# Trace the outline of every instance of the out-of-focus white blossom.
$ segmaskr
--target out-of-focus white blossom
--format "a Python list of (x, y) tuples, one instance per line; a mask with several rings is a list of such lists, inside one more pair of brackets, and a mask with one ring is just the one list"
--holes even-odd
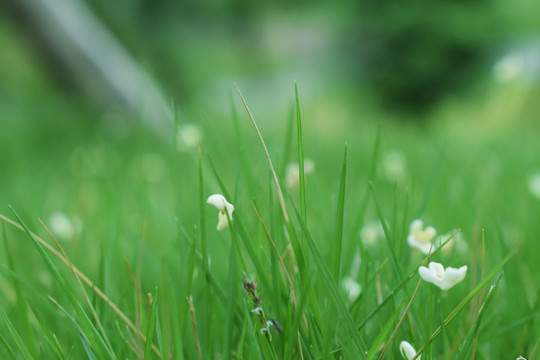
[(385, 236), (383, 227), (381, 221), (372, 221), (364, 224), (360, 231), (360, 236), (361, 240), (364, 245), (369, 246), (373, 245), (379, 241), (379, 240)]
[(428, 268), (421, 265), (418, 271), (421, 277), (424, 281), (432, 283), (438, 287), (442, 290), (447, 290), (451, 288), (455, 285), (460, 282), (465, 278), (467, 270), (467, 266), (463, 266), (458, 269), (450, 267), (445, 269), (442, 264), (434, 262), (430, 262)]
[(494, 64), (493, 69), (493, 74), (496, 81), (503, 83), (509, 82), (515, 79), (523, 72), (524, 64), (524, 59), (520, 53), (515, 52), (507, 55), (502, 58)]
[[(285, 179), (287, 188), (291, 189), (295, 189), (299, 188), (300, 183), (300, 179), (299, 164), (297, 163), (289, 163), (286, 168), (286, 174)], [(314, 171), (315, 167), (313, 160), (309, 159), (304, 159), (304, 176), (310, 175)]]
[(411, 223), (409, 236), (408, 237), (408, 244), (412, 247), (419, 249), (422, 253), (427, 254), (435, 249), (432, 243), (436, 235), (436, 230), (430, 226), (423, 229), (423, 220), (417, 219)]
[(530, 175), (528, 179), (528, 186), (531, 193), (535, 198), (540, 199), (540, 172), (537, 172), (537, 173)]
[[(406, 341), (401, 341), (399, 348), (401, 353), (404, 358), (404, 359), (409, 360), (413, 359), (416, 354), (416, 351), (412, 345)], [(416, 358), (419, 360), (421, 359), (421, 355)]]
[(61, 212), (57, 211), (50, 215), (48, 223), (51, 231), (54, 236), (63, 240), (69, 241), (75, 238), (82, 230), (82, 221), (79, 217), (73, 216), (75, 217), (70, 218), (65, 214)]
[(360, 294), (362, 289), (361, 285), (355, 280), (351, 277), (349, 276), (345, 278), (344, 278), (342, 282), (342, 286), (345, 290), (348, 296), (348, 300), (352, 302), (356, 300)]
[(386, 151), (382, 154), (381, 159), (379, 170), (381, 177), (388, 181), (393, 182), (401, 182), (405, 181), (408, 175), (407, 164), (407, 159), (405, 155), (402, 151), (395, 149), (391, 149)]
[(225, 211), (227, 211), (230, 219), (232, 222), (232, 214), (234, 210), (234, 206), (227, 201), (223, 195), (217, 194), (213, 194), (208, 198), (207, 203), (212, 205), (216, 207), (219, 211), (218, 216), (218, 221), (217, 230), (220, 231), (228, 227), (229, 225), (227, 215)]
[(188, 123), (186, 123), (179, 126), (176, 135), (176, 145), (178, 151), (185, 151), (189, 149), (197, 147), (202, 138), (202, 133), (196, 125)]

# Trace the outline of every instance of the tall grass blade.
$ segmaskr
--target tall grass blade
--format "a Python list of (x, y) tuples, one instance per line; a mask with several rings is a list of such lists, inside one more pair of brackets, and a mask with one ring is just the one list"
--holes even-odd
[(490, 305), (495, 291), (497, 288), (501, 278), (501, 276), (499, 276), (494, 285), (491, 286), (486, 297), (475, 318), (471, 327), (470, 328), (461, 344), (455, 357), (456, 360), (462, 360), (470, 358), (471, 348), (474, 352), (474, 343), (476, 339), (480, 329), (480, 324), (485, 313), (487, 309)]
[(237, 280), (236, 276), (237, 270), (237, 260), (234, 246), (231, 244), (229, 260), (228, 294), (225, 313), (223, 347), (222, 357), (227, 358), (231, 358), (232, 340), (233, 330), (232, 332), (235, 312), (235, 301), (237, 289)]
[(347, 146), (345, 146), (342, 168), (338, 202), (337, 206), (335, 230), (333, 251), (334, 250), (332, 266), (333, 274), (336, 284), (338, 284), (340, 278), (341, 258), (343, 238), (344, 211), (345, 201), (346, 176), (347, 170)]
[(156, 328), (157, 311), (158, 305), (158, 293), (156, 288), (155, 294), (156, 294), (152, 302), (152, 309), (146, 337), (146, 342), (144, 354), (144, 360), (150, 359), (152, 351), (153, 338)]
[(295, 81), (295, 91), (296, 107), (297, 141), (298, 152), (299, 174), (300, 205), (301, 213), (303, 219), (307, 223), (306, 205), (305, 184), (304, 161), (303, 143), (302, 124), (300, 108), (298, 90), (297, 84)]
[[(204, 189), (203, 185), (204, 183), (202, 167), (202, 158), (201, 149), (199, 143), (198, 163), (199, 195), (200, 213), (200, 217), (199, 221), (200, 225), (200, 236), (202, 260), (202, 272), (203, 278), (208, 284), (207, 275), (209, 271), (207, 242), (205, 216), (206, 198), (204, 194)], [(210, 333), (212, 315), (211, 288), (210, 286), (204, 286), (203, 293), (202, 325), (203, 327), (201, 333), (201, 341), (208, 354), (211, 353), (210, 344), (211, 331)]]

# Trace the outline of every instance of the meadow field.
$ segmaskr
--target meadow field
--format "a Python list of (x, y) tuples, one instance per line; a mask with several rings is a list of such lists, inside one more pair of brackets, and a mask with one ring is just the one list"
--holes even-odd
[[(447, 94), (425, 111), (390, 111), (376, 101), (380, 95), (367, 86), (358, 89), (331, 71), (318, 79), (317, 72), (336, 59), (309, 62), (309, 49), (292, 65), (279, 57), (262, 59), (282, 68), (278, 76), (249, 69), (237, 76), (226, 64), (234, 57), (219, 40), (216, 49), (194, 40), (184, 58), (171, 49), (164, 67), (149, 72), (168, 101), (165, 107), (171, 117), (155, 130), (140, 112), (104, 102), (70, 82), (70, 76), (51, 69), (12, 21), (0, 22), (0, 42), (7, 51), (0, 52), (0, 277), (0, 359), (334, 359), (534, 359), (540, 337), (540, 238), (540, 79), (525, 75), (501, 79), (490, 68), (465, 90)], [(179, 58), (185, 69), (199, 60), (202, 70), (186, 73), (185, 90), (164, 75)], [(450, 280), (428, 263), (441, 263), (446, 269), (468, 267)], [(169, 38), (158, 32), (144, 51), (157, 51)]]

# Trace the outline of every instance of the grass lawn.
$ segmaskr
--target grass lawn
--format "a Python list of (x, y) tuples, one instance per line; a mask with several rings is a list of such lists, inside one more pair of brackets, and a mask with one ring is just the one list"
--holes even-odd
[[(539, 308), (540, 271), (536, 261), (540, 252), (540, 153), (537, 88), (516, 84), (495, 87), (488, 84), (469, 101), (448, 100), (430, 115), (425, 123), (399, 121), (348, 102), (346, 94), (303, 100), (300, 82), (298, 99), (290, 82), (290, 106), (269, 110), (256, 105), (250, 109), (264, 139), (272, 166), (238, 93), (231, 83), (228, 105), (215, 109), (210, 99), (187, 108), (172, 130), (169, 142), (156, 138), (132, 116), (99, 109), (82, 97), (70, 95), (46, 74), (23, 60), (28, 55), (13, 42), (13, 52), (2, 54), (0, 116), (0, 240), (2, 248), (0, 259), (0, 358), (129, 359), (331, 358), (355, 359), (400, 358), (400, 343), (407, 340), (426, 359), (499, 359), (532, 358), (540, 337)], [(417, 270), (429, 257), (409, 244), (410, 226), (416, 218), (433, 227), (446, 247), (432, 247), (429, 260), (454, 268), (468, 266), (464, 279), (446, 291), (421, 279)], [(219, 210), (206, 202), (211, 194), (222, 194), (234, 207), (234, 213), (224, 212), (225, 229), (217, 231)], [(197, 133), (187, 124), (196, 124), (201, 148), (194, 139)], [(291, 163), (305, 167), (305, 177), (299, 171)], [(249, 107), (251, 93), (242, 90)]]

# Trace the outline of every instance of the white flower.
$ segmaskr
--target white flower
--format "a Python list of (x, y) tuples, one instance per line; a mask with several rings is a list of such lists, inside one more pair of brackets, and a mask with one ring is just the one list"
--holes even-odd
[[(300, 181), (299, 163), (289, 163), (286, 168), (286, 182), (287, 188), (291, 189), (295, 189), (299, 187)], [(315, 166), (313, 160), (309, 159), (305, 159), (304, 164), (304, 175), (308, 175), (313, 173)]]
[(198, 127), (193, 124), (185, 123), (187, 124), (180, 125), (176, 134), (176, 145), (178, 151), (183, 151), (197, 146), (202, 138), (202, 134)]
[(351, 277), (349, 276), (342, 281), (342, 286), (346, 291), (347, 292), (349, 301), (353, 302), (357, 299), (361, 292), (361, 285)]
[(253, 309), (250, 311), (256, 314), (259, 315), (260, 315), (264, 312), (263, 311), (262, 307), (257, 307)]
[(408, 238), (408, 244), (412, 247), (419, 249), (422, 253), (427, 254), (431, 251), (433, 252), (434, 248), (432, 250), (432, 241), (436, 235), (436, 231), (433, 227), (429, 226), (423, 230), (423, 223), (421, 219), (417, 219), (412, 222), (410, 228), (410, 232)]
[(451, 288), (455, 285), (460, 282), (465, 278), (467, 270), (467, 266), (463, 266), (458, 269), (453, 268), (449, 267), (445, 269), (442, 264), (434, 262), (429, 262), (429, 269), (421, 265), (418, 271), (421, 277), (424, 281), (432, 283), (437, 286), (442, 290), (447, 290)]
[(213, 194), (208, 198), (207, 203), (212, 205), (219, 209), (217, 230), (220, 231), (228, 227), (229, 223), (225, 211), (227, 211), (230, 219), (232, 222), (232, 214), (234, 210), (234, 206), (228, 202), (223, 195), (217, 194)]
[(360, 236), (363, 244), (367, 246), (373, 245), (380, 239), (384, 237), (384, 230), (381, 221), (373, 221), (365, 224), (362, 228), (360, 232)]
[[(401, 341), (399, 348), (402, 355), (405, 359), (410, 360), (416, 355), (416, 351), (412, 345), (406, 341)], [(421, 355), (416, 358), (419, 360), (421, 359)]]
[(531, 193), (535, 198), (540, 199), (540, 172), (533, 174), (528, 178), (528, 183), (529, 189)]
[(49, 224), (51, 228), (51, 232), (56, 236), (64, 240), (68, 241), (73, 239), (77, 235), (81, 232), (82, 228), (82, 220), (75, 216), (72, 220), (65, 214), (61, 212), (54, 212), (49, 218)]
[(521, 356), (517, 356), (519, 357), (515, 360), (527, 360), (527, 359)]
[(274, 325), (273, 324), (271, 321), (267, 321), (267, 326), (260, 329), (260, 334), (263, 335), (265, 331), (266, 332), (270, 332), (270, 327)]
[(509, 82), (515, 79), (523, 72), (524, 68), (524, 62), (523, 55), (519, 52), (512, 52), (499, 60), (493, 67), (493, 74), (495, 78), (498, 82), (503, 83)]
[(406, 180), (408, 176), (407, 165), (407, 160), (405, 155), (402, 151), (395, 149), (389, 149), (382, 154), (381, 159), (381, 165), (379, 168), (379, 172), (381, 176), (386, 180), (390, 182), (396, 182), (401, 183)]

